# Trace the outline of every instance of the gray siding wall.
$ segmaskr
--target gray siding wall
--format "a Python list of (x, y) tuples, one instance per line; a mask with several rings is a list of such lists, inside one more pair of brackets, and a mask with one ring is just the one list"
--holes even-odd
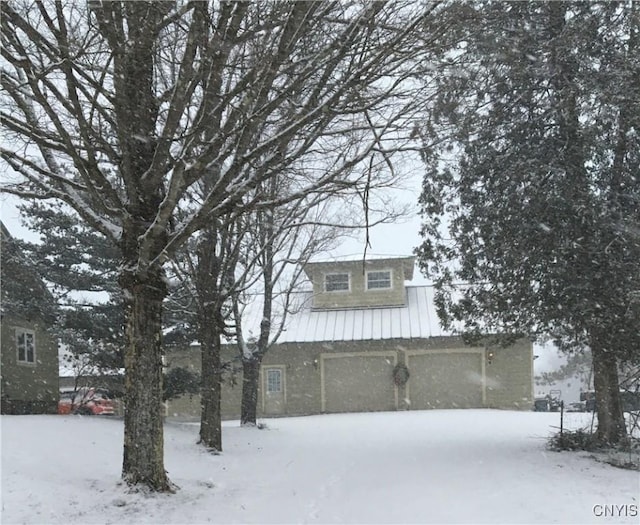
[(492, 408), (517, 409), (530, 409), (533, 402), (533, 357), (532, 344), (525, 340), (520, 340), (510, 347), (506, 348), (500, 348), (492, 347), (487, 350), (493, 352), (493, 358), (486, 365), (487, 386), (486, 390), (487, 398), (487, 407)]
[[(365, 353), (388, 353), (390, 366), (407, 363), (407, 355), (436, 353), (440, 362), (449, 350), (453, 356), (458, 355), (455, 350), (471, 351), (481, 362), (481, 377), (477, 378), (484, 392), (482, 406), (489, 408), (530, 410), (533, 402), (532, 371), (532, 344), (524, 340), (506, 349), (492, 349), (493, 357), (489, 364), (486, 347), (468, 347), (457, 337), (438, 337), (427, 339), (342, 342), (290, 343), (274, 346), (265, 357), (262, 366), (282, 366), (285, 372), (286, 404), (284, 415), (300, 415), (323, 413), (323, 400), (327, 401), (327, 392), (323, 392), (323, 365), (329, 357)], [(242, 377), (241, 369), (234, 375), (226, 373), (222, 397), (222, 414), (225, 419), (239, 418)], [(174, 417), (198, 418), (200, 413), (199, 396), (183, 396), (183, 398), (169, 402), (168, 415)], [(168, 355), (168, 364), (200, 368), (199, 347), (193, 347), (188, 350)], [(395, 389), (395, 410), (412, 409), (405, 401), (412, 383), (420, 380), (419, 372), (411, 369), (411, 359), (409, 358), (411, 376), (407, 385), (390, 387)], [(334, 389), (344, 388), (345, 405), (340, 407), (340, 411), (349, 410), (348, 401), (349, 382), (335, 381), (329, 386)], [(235, 368), (239, 366), (236, 347), (230, 346), (224, 349), (224, 359), (235, 363)], [(382, 391), (393, 383), (391, 377), (371, 377), (371, 383), (384, 382)], [(265, 382), (261, 380), (258, 407), (259, 416), (264, 417), (262, 393)], [(451, 389), (455, 392), (458, 371), (452, 367), (450, 374)], [(390, 409), (386, 405), (382, 408), (371, 405), (370, 410)], [(332, 391), (331, 395), (334, 400), (341, 392)], [(352, 366), (355, 361), (345, 361), (345, 366)], [(332, 361), (333, 371), (337, 361)], [(452, 358), (452, 366), (457, 361)]]
[[(233, 419), (239, 417), (242, 386), (242, 370), (236, 347), (232, 345), (223, 346), (222, 361), (228, 364), (229, 369), (223, 373), (223, 390), (221, 402), (221, 412), (223, 419)], [(200, 418), (200, 395), (184, 395), (176, 399), (170, 400), (166, 403), (167, 410), (166, 415), (174, 418), (191, 420)], [(166, 364), (168, 368), (175, 367), (183, 367), (201, 374), (201, 360), (200, 347), (192, 346), (187, 349), (173, 350), (168, 351), (166, 355)]]
[[(308, 271), (311, 276), (313, 287), (313, 308), (345, 308), (406, 305), (406, 291), (404, 286), (405, 276), (405, 265), (409, 263), (404, 259), (383, 259), (381, 260), (367, 261), (363, 267), (363, 262), (357, 261), (334, 262), (328, 263), (313, 263), (308, 265)], [(342, 291), (324, 292), (325, 274), (348, 273), (350, 277), (350, 291)], [(392, 283), (391, 289), (367, 289), (367, 275), (368, 271), (391, 271)]]
[[(57, 342), (46, 330), (44, 326), (36, 322), (5, 315), (2, 320), (0, 329), (2, 350), (1, 357), (2, 393), (2, 413), (56, 413), (59, 396), (58, 361), (58, 353)], [(33, 331), (35, 335), (35, 364), (18, 362), (16, 334), (17, 329)]]

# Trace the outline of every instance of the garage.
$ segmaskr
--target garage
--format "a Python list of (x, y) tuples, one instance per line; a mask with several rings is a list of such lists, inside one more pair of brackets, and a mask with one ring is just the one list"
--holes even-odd
[(369, 353), (339, 354), (322, 354), (321, 359), (322, 389), (322, 411), (328, 413), (396, 410), (397, 404), (397, 393), (392, 376), (397, 357), (395, 352), (371, 352)]
[(477, 408), (483, 407), (484, 373), (482, 352), (478, 350), (466, 350), (462, 349), (439, 352), (427, 351), (411, 353), (407, 355), (407, 363), (410, 373), (410, 377), (407, 386), (407, 396), (410, 401), (410, 407), (415, 410), (426, 409)]

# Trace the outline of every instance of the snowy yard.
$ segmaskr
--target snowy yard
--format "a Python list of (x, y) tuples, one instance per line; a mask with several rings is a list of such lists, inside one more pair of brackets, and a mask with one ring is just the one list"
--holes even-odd
[[(558, 422), (558, 414), (478, 410), (332, 415), (268, 420), (266, 430), (240, 428), (234, 421), (224, 426), (224, 454), (214, 457), (196, 446), (198, 425), (167, 422), (165, 436), (166, 469), (180, 489), (176, 495), (129, 494), (119, 482), (123, 425), (122, 420), (75, 416), (2, 416), (2, 523), (82, 524), (97, 523), (553, 523), (637, 523), (638, 473), (596, 462), (583, 453), (555, 453), (546, 450), (546, 438)], [(588, 414), (567, 414), (568, 424), (574, 429), (588, 421)], [(611, 518), (601, 515), (615, 504), (628, 516)]]

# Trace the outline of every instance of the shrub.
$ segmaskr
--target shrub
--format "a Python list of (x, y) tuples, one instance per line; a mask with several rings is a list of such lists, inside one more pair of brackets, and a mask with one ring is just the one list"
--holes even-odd
[(548, 443), (550, 449), (555, 451), (572, 450), (579, 450), (592, 451), (600, 447), (595, 435), (595, 434), (582, 429), (572, 431), (566, 431), (552, 435)]

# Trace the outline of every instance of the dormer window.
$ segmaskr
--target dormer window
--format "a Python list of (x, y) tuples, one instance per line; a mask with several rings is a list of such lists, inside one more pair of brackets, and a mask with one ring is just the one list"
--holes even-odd
[(391, 270), (386, 270), (382, 271), (371, 271), (367, 272), (367, 290), (387, 290), (392, 288), (392, 281)]
[(325, 292), (350, 291), (350, 277), (349, 273), (332, 273), (330, 274), (325, 274), (324, 287)]

